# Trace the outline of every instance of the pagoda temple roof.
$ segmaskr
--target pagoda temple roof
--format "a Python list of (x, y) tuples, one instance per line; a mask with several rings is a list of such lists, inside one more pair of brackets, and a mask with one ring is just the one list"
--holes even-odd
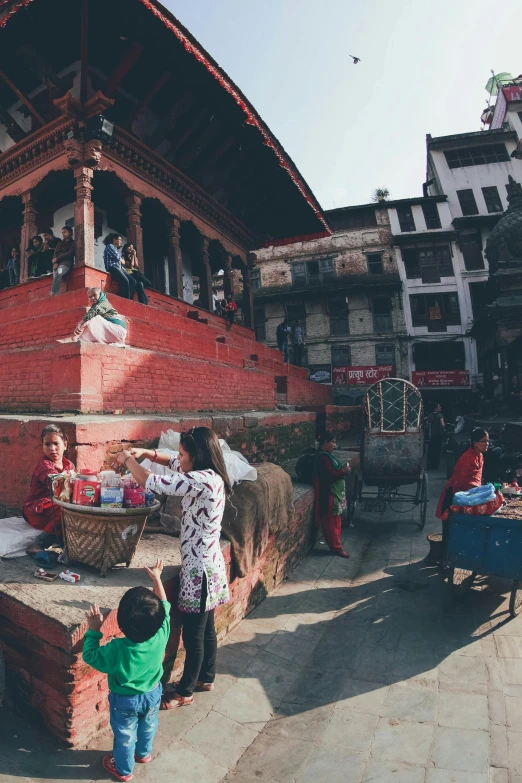
[(237, 86), (190, 33), (158, 0), (0, 0), (0, 122), (16, 145), (60, 116), (56, 100), (70, 91), (74, 98), (86, 100), (100, 92), (113, 103), (103, 114), (117, 127), (134, 136), (162, 161), (178, 170), (246, 227), (259, 244), (284, 237), (330, 232), (319, 204), (290, 157)]

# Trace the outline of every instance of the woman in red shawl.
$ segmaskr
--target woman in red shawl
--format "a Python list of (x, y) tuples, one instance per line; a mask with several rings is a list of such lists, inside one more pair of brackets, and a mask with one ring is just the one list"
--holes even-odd
[(443, 519), (445, 511), (452, 505), (453, 497), (456, 492), (465, 491), (482, 485), (482, 475), (484, 459), (483, 454), (489, 447), (489, 435), (483, 428), (475, 428), (472, 433), (470, 447), (461, 456), (456, 464), (451, 477), (445, 485), (440, 496), (435, 516), (443, 521), (443, 550), (445, 554), (450, 523)]
[(334, 434), (328, 431), (319, 434), (317, 438), (320, 445), (315, 458), (313, 483), (315, 492), (315, 500), (314, 515), (317, 528), (322, 527), (325, 540), (332, 553), (344, 558), (349, 558), (349, 553), (343, 549), (341, 542), (341, 513), (346, 508), (345, 487), (345, 478), (351, 469), (349, 465), (343, 465), (334, 456), (332, 452), (336, 449), (336, 439)]
[(29, 494), (24, 504), (23, 515), (26, 521), (37, 530), (41, 532), (27, 550), (28, 554), (34, 555), (56, 542), (55, 529), (60, 533), (61, 529), (60, 525), (61, 519), (59, 507), (53, 504), (50, 498), (51, 490), (49, 476), (60, 473), (65, 470), (75, 470), (75, 465), (64, 456), (67, 446), (67, 436), (59, 426), (51, 424), (44, 428), (41, 435), (42, 441), (43, 455), (32, 476)]

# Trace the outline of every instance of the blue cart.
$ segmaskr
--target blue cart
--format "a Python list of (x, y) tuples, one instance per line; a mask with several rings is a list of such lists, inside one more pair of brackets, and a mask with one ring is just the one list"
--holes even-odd
[(451, 570), (448, 578), (454, 597), (471, 587), (477, 574), (504, 578), (513, 581), (509, 609), (511, 616), (515, 617), (522, 607), (522, 519), (509, 518), (509, 504), (497, 516), (477, 516), (455, 513), (451, 515), (447, 553), (446, 557)]

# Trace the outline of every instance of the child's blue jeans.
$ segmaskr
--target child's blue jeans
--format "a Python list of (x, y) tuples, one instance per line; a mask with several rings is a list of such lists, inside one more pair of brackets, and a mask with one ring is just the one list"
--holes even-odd
[(128, 696), (109, 693), (110, 722), (114, 737), (113, 755), (117, 771), (123, 776), (130, 775), (134, 767), (134, 755), (144, 758), (151, 753), (153, 741), (158, 727), (158, 717), (163, 687), (159, 684), (147, 693)]

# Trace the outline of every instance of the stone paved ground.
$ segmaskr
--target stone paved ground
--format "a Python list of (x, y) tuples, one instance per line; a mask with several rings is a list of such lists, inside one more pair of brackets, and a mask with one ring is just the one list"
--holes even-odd
[[(330, 557), (320, 544), (282, 586), (237, 628), (220, 651), (218, 684), (214, 693), (197, 695), (195, 706), (162, 714), (152, 764), (136, 768), (135, 780), (189, 783), (388, 783), (522, 783), (522, 618), (506, 622), (505, 583), (490, 583), (472, 591), (453, 606), (438, 571), (423, 564), (428, 528), (420, 534), (410, 514), (401, 519), (387, 511), (380, 520), (365, 518), (356, 530), (347, 531), (346, 544), (353, 554), (350, 561)], [(100, 767), (101, 751), (111, 748), (109, 734), (85, 751), (56, 751), (50, 743), (4, 710), (0, 741), (0, 783), (19, 781), (95, 781), (108, 779)], [(431, 476), (431, 516), (443, 479)]]

